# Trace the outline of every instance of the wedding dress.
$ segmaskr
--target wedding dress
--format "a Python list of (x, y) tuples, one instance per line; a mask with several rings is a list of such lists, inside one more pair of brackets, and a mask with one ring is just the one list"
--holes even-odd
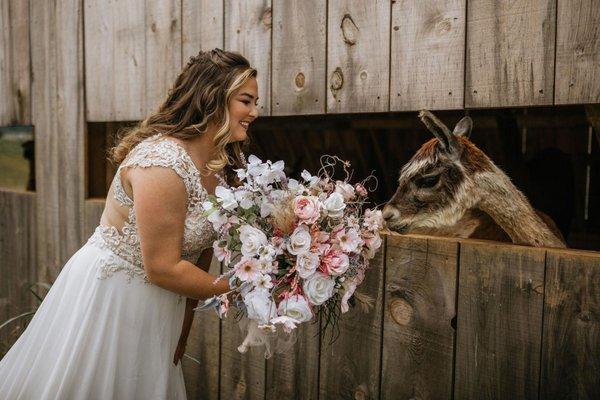
[(172, 169), (183, 179), (188, 195), (188, 209), (185, 222), (182, 258), (195, 263), (203, 250), (211, 246), (216, 236), (211, 225), (205, 218), (201, 204), (208, 194), (201, 184), (200, 174), (183, 146), (159, 134), (142, 141), (133, 149), (117, 171), (110, 188), (100, 224), (87, 242), (68, 260), (27, 328), (0, 363), (0, 400), (23, 399), (185, 399), (186, 395), (181, 367), (172, 362), (181, 329), (186, 301), (181, 296), (151, 284), (144, 271), (132, 199), (128, 197), (121, 183), (121, 171), (126, 168), (159, 166)]

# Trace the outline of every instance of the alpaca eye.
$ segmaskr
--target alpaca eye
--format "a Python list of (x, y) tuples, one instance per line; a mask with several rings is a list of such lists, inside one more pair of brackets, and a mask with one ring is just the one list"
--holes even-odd
[(416, 186), (420, 188), (431, 188), (435, 186), (438, 182), (440, 177), (439, 173), (438, 175), (429, 176), (420, 178), (415, 181)]

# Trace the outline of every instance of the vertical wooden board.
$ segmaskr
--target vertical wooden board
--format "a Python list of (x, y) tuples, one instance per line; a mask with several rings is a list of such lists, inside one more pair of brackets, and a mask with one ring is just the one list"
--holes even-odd
[(0, 125), (31, 125), (31, 107), (30, 88), (31, 82), (30, 67), (29, 0), (3, 0), (0, 4), (0, 94)]
[(293, 1), (275, 0), (273, 8), (273, 66), (272, 93), (273, 115), (306, 114), (317, 114), (325, 112), (326, 58), (326, 24), (327, 4), (326, 0)]
[(85, 241), (93, 234), (96, 228), (100, 223), (101, 217), (103, 213), (106, 201), (103, 199), (85, 199), (84, 212), (83, 228), (82, 236)]
[(181, 0), (146, 0), (146, 82), (145, 86), (146, 106), (146, 114), (156, 111), (166, 98), (168, 92), (174, 83), (181, 70)]
[[(145, 24), (146, 13), (145, 0), (116, 0), (109, 2), (94, 0), (85, 0), (85, 70), (86, 100), (87, 108), (86, 113), (88, 121), (110, 121), (139, 120), (144, 117), (146, 110), (146, 47)], [(168, 65), (172, 60), (153, 60), (154, 63)]]
[(238, 52), (247, 58), (252, 66), (258, 71), (259, 101), (259, 110), (262, 115), (268, 116), (271, 112), (271, 40), (272, 18), (271, 0), (249, 0), (245, 1), (225, 0), (225, 40), (225, 50)]
[(464, 77), (464, 56), (466, 17), (466, 0), (434, 0), (418, 1), (402, 0), (392, 2), (392, 15), (390, 81), (390, 110), (395, 111), (410, 111), (424, 109), (459, 109), (463, 107)]
[(544, 262), (545, 250), (532, 248), (490, 243), (462, 242), (460, 252), (456, 362), (455, 367), (455, 398), (509, 398), (513, 399), (538, 398), (538, 391), (542, 326), (544, 279)]
[(327, 113), (364, 112), (380, 112), (389, 110), (390, 16), (391, 12), (390, 1), (377, 0), (360, 2), (348, 0), (328, 2), (327, 73), (328, 77), (327, 90)]
[(386, 238), (380, 250), (371, 262), (364, 281), (358, 288), (356, 292), (372, 297), (374, 307), (366, 312), (359, 307), (353, 307), (339, 318), (339, 335), (334, 343), (330, 343), (329, 331), (321, 337), (319, 399), (338, 399), (343, 398), (376, 399), (380, 398), (382, 326), (383, 298), (384, 294), (385, 258)]
[(36, 169), (38, 256), (40, 279), (46, 281), (54, 279), (64, 263), (79, 247), (82, 241), (81, 228), (82, 224), (85, 188), (84, 172), (84, 131), (83, 62), (83, 11), (79, 0), (31, 2), (31, 23), (37, 28), (32, 30), (32, 62), (35, 79), (32, 85), (32, 117), (35, 128), (36, 165), (44, 167)]
[(555, 0), (482, 0), (468, 2), (467, 21), (465, 101), (465, 107), (498, 107), (553, 104), (555, 31), (556, 27)]
[(274, 354), (267, 362), (266, 387), (266, 399), (270, 400), (289, 399), (305, 400), (318, 399), (319, 391), (319, 321), (302, 324), (298, 327), (297, 340), (295, 344), (284, 352)]
[(455, 314), (458, 243), (452, 240), (390, 235), (387, 242), (386, 267), (386, 287), (384, 313), (382, 376), (381, 398), (448, 399), (452, 397), (455, 331), (451, 324)]
[[(199, 362), (199, 363), (187, 357), (183, 358), (182, 364), (188, 400), (215, 400), (219, 398), (220, 348), (220, 321), (216, 314), (213, 310), (197, 311), (187, 342), (186, 354), (192, 357)], [(214, 257), (208, 272), (214, 275), (220, 275), (220, 263)]]
[(559, 0), (557, 14), (556, 59), (555, 104), (600, 103), (600, 83), (597, 78), (600, 73), (600, 34), (597, 27), (600, 26), (600, 0)]
[(549, 250), (547, 254), (543, 343), (542, 348), (541, 389), (541, 398), (600, 399), (600, 253), (594, 252)]
[(224, 17), (222, 0), (217, 1), (211, 0), (182, 0), (182, 66), (185, 66), (189, 58), (198, 54), (200, 50), (206, 51), (215, 48), (223, 48), (223, 21)]

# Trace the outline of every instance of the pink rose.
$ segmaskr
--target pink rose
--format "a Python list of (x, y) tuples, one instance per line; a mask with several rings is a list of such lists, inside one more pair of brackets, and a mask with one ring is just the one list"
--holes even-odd
[(356, 192), (361, 196), (364, 197), (366, 197), (368, 193), (367, 192), (366, 188), (361, 184), (357, 184), (355, 187)]
[(321, 266), (322, 270), (328, 274), (333, 276), (337, 276), (341, 275), (346, 272), (349, 266), (349, 260), (348, 256), (341, 251), (333, 249), (331, 249), (321, 258)]
[(299, 196), (294, 199), (293, 204), (293, 209), (296, 216), (303, 222), (308, 224), (312, 224), (316, 222), (320, 215), (320, 204), (318, 198), (314, 196)]

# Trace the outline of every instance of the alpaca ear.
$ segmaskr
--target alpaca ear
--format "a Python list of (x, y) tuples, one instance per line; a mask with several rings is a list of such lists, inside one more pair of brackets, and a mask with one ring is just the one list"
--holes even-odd
[(442, 146), (446, 151), (450, 151), (453, 149), (456, 139), (447, 126), (436, 117), (428, 110), (420, 110), (419, 117), (428, 129), (439, 141)]
[(468, 138), (469, 138), (472, 130), (473, 125), (473, 121), (472, 120), (469, 116), (465, 116), (457, 123), (453, 131), (453, 134), (457, 136), (462, 136)]

